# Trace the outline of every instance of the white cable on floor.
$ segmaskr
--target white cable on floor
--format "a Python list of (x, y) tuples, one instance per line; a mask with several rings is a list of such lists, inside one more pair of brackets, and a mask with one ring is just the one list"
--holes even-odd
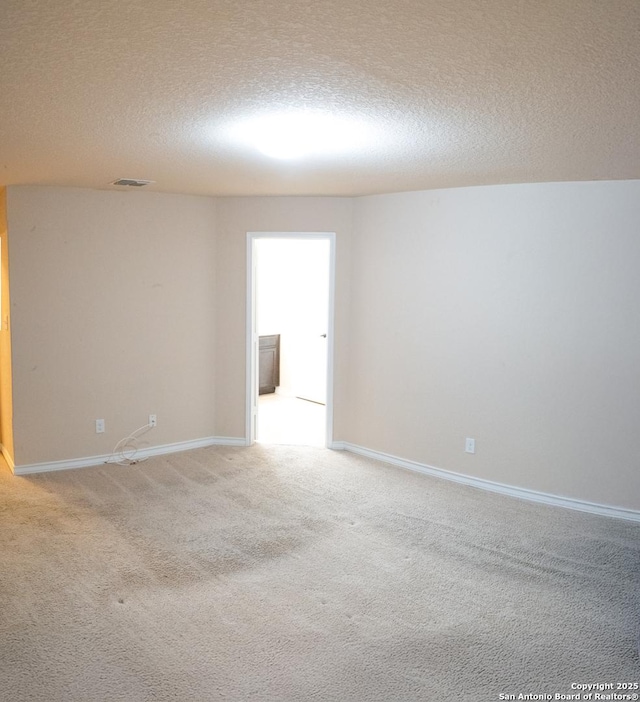
[[(105, 463), (115, 463), (119, 465), (133, 465), (140, 462), (146, 461), (148, 457), (135, 459), (139, 449), (136, 442), (139, 437), (154, 426), (151, 424), (147, 423), (134, 431), (116, 444), (109, 458)], [(113, 460), (117, 458), (120, 460)]]

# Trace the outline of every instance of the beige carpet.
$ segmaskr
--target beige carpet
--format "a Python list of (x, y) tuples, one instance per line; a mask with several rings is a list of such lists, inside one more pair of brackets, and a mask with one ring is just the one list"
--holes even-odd
[(109, 466), (22, 478), (0, 477), (0, 699), (12, 702), (270, 700), (473, 701), (498, 700), (500, 694), (571, 693), (571, 682), (626, 682), (640, 680), (636, 639), (640, 610), (640, 525), (525, 503), (385, 466), (353, 455), (313, 448), (258, 446), (248, 449), (218, 447), (154, 459), (132, 468)]

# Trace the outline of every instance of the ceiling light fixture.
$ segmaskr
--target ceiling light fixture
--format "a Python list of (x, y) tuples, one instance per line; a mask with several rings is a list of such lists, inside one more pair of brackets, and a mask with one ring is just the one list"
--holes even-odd
[(233, 140), (255, 148), (266, 156), (282, 160), (297, 160), (307, 157), (341, 154), (357, 150), (374, 140), (370, 126), (352, 118), (340, 117), (320, 111), (301, 111), (299, 112), (273, 113), (250, 119), (235, 126), (232, 130)]

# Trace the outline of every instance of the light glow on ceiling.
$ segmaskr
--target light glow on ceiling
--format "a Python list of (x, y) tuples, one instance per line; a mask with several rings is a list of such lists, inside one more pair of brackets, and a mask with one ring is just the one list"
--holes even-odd
[(232, 137), (234, 141), (256, 149), (263, 154), (269, 157), (282, 160), (296, 160), (312, 157), (339, 155), (360, 151), (375, 142), (375, 131), (372, 126), (357, 119), (337, 116), (329, 113), (317, 111), (302, 111), (296, 112), (273, 113), (253, 118), (240, 123), (232, 128)]

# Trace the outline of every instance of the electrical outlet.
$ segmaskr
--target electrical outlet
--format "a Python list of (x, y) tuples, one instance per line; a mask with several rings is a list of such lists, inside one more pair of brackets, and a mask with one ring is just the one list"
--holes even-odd
[(106, 432), (105, 431), (105, 420), (103, 419), (96, 419), (95, 424), (95, 430), (97, 434)]
[(471, 438), (466, 438), (465, 441), (465, 452), (472, 454), (476, 453), (475, 452), (475, 439)]
[(148, 423), (150, 427), (156, 427), (157, 425), (157, 415), (153, 414), (150, 414)]

